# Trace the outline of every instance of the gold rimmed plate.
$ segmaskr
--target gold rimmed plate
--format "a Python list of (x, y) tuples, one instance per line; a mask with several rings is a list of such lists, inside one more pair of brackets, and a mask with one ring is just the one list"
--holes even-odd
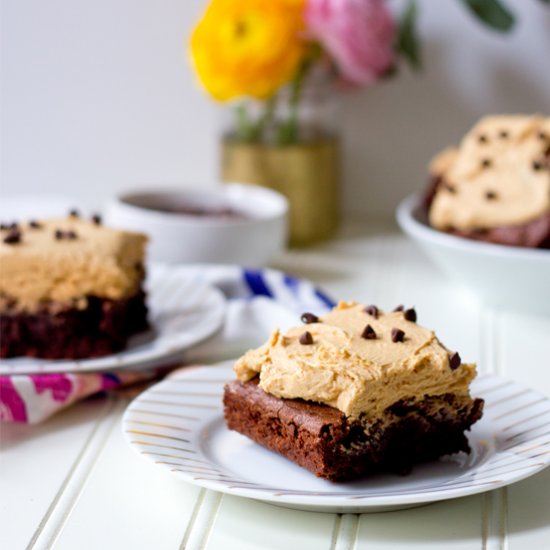
[(224, 422), (222, 398), (224, 383), (234, 378), (230, 362), (214, 366), (188, 368), (152, 387), (131, 403), (123, 417), (123, 431), (132, 448), (159, 467), (166, 468), (185, 481), (224, 493), (250, 498), (281, 506), (303, 510), (345, 513), (375, 512), (399, 509), (480, 493), (508, 485), (532, 475), (545, 468), (550, 462), (550, 400), (537, 392), (496, 375), (480, 375), (472, 384), (472, 393), (486, 402), (484, 415), (468, 435), (472, 451), (470, 455), (462, 453), (445, 457), (438, 461), (416, 466), (408, 476), (378, 475), (352, 482), (336, 483), (320, 479), (284, 458), (256, 444), (242, 435), (227, 429)]

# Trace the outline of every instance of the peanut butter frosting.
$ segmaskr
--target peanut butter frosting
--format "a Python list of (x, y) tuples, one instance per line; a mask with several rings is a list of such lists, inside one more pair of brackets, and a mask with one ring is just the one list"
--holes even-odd
[(248, 352), (235, 363), (234, 370), (239, 380), (244, 383), (259, 374), (259, 385), (266, 392), (281, 398), (298, 398), (321, 403), (337, 408), (347, 416), (356, 417), (364, 413), (371, 418), (381, 417), (388, 407), (403, 399), (419, 400), (427, 396), (451, 393), (461, 396), (469, 396), (469, 384), (476, 374), (475, 364), (460, 364), (459, 354), (451, 354), (437, 339), (434, 332), (422, 327), (415, 322), (416, 315), (399, 311), (388, 313), (370, 309), (368, 314), (363, 305), (353, 302), (340, 302), (338, 306), (315, 322), (291, 329), (283, 335), (277, 329), (263, 346)]
[(448, 148), (434, 158), (430, 166), (431, 174), (445, 182), (438, 187), (430, 209), (429, 218), (431, 225), (442, 230), (454, 229), (463, 230), (485, 229), (528, 223), (550, 211), (550, 118), (541, 116), (508, 115), (504, 116), (491, 116), (481, 119), (464, 138), (458, 148)]
[(63, 219), (53, 219), (18, 225), (15, 242), (5, 235), (12, 235), (4, 228), (0, 242), (0, 295), (15, 300), (17, 309), (34, 310), (44, 301), (52, 301), (62, 303), (82, 302), (83, 298), (90, 295), (111, 299), (121, 299), (133, 295), (139, 288), (143, 275), (144, 250), (147, 239), (145, 235), (108, 228), (93, 222), (73, 216)]

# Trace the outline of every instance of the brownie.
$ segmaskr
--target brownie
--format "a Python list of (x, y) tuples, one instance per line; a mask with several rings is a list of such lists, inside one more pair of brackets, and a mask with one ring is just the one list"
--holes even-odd
[(4, 308), (0, 316), (0, 332), (2, 336), (0, 343), (0, 358), (23, 356), (50, 359), (83, 359), (104, 356), (120, 351), (126, 347), (129, 337), (148, 328), (145, 294), (141, 289), (136, 295), (125, 299), (113, 300), (92, 296), (86, 298), (86, 307), (61, 307), (54, 303), (45, 304), (37, 311), (32, 313), (20, 312), (15, 308)]
[(147, 237), (142, 234), (103, 226), (99, 217), (83, 218), (75, 210), (66, 218), (0, 224), (0, 328), (1, 332), (0, 357), (28, 356), (49, 359), (82, 359), (106, 355), (119, 351), (125, 347), (130, 336), (147, 328), (147, 310), (143, 285), (145, 275), (144, 258)]
[(462, 399), (453, 394), (430, 396), (418, 402), (401, 400), (386, 410), (383, 418), (371, 421), (364, 415), (352, 420), (337, 409), (330, 406), (302, 400), (278, 398), (260, 389), (257, 377), (245, 383), (235, 380), (224, 386), (224, 412), (227, 426), (265, 447), (282, 455), (320, 477), (335, 481), (344, 481), (379, 472), (408, 473), (414, 464), (434, 460), (444, 455), (471, 451), (464, 432), (482, 416), (483, 403), (481, 399)]
[(407, 472), (415, 463), (433, 460), (447, 454), (470, 451), (465, 433), (481, 416), (484, 401), (470, 397), (469, 385), (476, 375), (476, 364), (461, 361), (459, 353), (450, 350), (440, 342), (433, 331), (418, 324), (416, 309), (401, 306), (387, 312), (374, 305), (342, 301), (330, 311), (320, 316), (307, 312), (301, 316), (304, 325), (289, 328), (284, 333), (276, 329), (264, 344), (245, 353), (234, 365), (236, 380), (226, 385), (224, 395), (225, 416), (228, 427), (306, 468), (318, 476), (332, 480), (347, 480), (382, 471)]
[(539, 115), (500, 115), (484, 117), (466, 135), (459, 146), (445, 149), (432, 160), (430, 167), (430, 181), (424, 195), (424, 203), (431, 227), (467, 239), (512, 246), (550, 249), (550, 118)]

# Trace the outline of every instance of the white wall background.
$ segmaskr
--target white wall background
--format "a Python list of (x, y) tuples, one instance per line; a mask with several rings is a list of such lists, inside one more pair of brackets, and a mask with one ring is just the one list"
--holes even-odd
[[(196, 184), (215, 180), (218, 172), (217, 139), (222, 118), (219, 110), (197, 89), (182, 46), (206, 0), (1, 0), (1, 105), (0, 180), (3, 197), (19, 193), (67, 194), (96, 208), (117, 190), (152, 182)], [(417, 75), (405, 70), (395, 79), (341, 100), (339, 123), (344, 145), (344, 205), (346, 210), (367, 213), (390, 212), (402, 196), (424, 184), (426, 161), (442, 146), (456, 141), (484, 112), (550, 112), (550, 10), (538, 0), (505, 0), (520, 18), (512, 35), (500, 35), (482, 28), (464, 9), (459, 0), (420, 0), (420, 30), (424, 46), (424, 71)]]

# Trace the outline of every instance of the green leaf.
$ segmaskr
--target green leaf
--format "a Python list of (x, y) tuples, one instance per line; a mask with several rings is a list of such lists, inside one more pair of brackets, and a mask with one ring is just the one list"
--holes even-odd
[(421, 65), (421, 54), (415, 28), (417, 17), (417, 7), (414, 0), (410, 0), (399, 22), (396, 48), (397, 52), (403, 56), (408, 61), (412, 68), (419, 69)]
[(548, 4), (550, 4), (550, 0), (539, 0), (542, 2)]
[(495, 30), (502, 32), (510, 31), (514, 25), (515, 21), (513, 14), (509, 11), (507, 7), (498, 0), (462, 0), (469, 9), (485, 24)]

